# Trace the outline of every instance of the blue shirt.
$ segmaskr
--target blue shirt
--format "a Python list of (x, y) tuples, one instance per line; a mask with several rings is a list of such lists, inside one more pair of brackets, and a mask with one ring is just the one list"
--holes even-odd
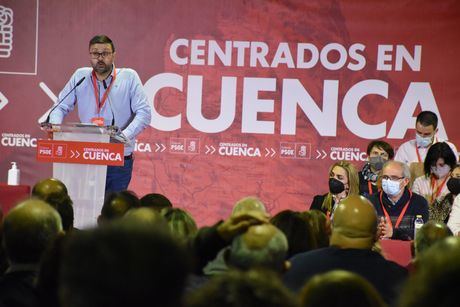
[[(50, 123), (55, 124), (61, 124), (64, 118), (74, 107), (77, 103), (79, 119), (83, 123), (91, 123), (91, 119), (95, 117), (103, 117), (105, 126), (113, 124), (121, 129), (122, 133), (129, 139), (129, 143), (125, 144), (125, 155), (129, 155), (134, 151), (135, 137), (151, 122), (151, 109), (148, 103), (142, 84), (138, 75), (133, 69), (125, 68), (116, 68), (116, 78), (113, 82), (113, 72), (105, 81), (107, 88), (114, 82), (110, 89), (108, 96), (99, 114), (93, 82), (92, 68), (88, 67), (84, 67), (76, 70), (64, 88), (59, 94), (58, 101), (60, 101), (76, 84), (80, 80), (85, 77), (84, 81), (67, 97), (63, 100), (60, 104), (50, 115)], [(96, 83), (101, 101), (106, 90), (102, 81), (96, 79)]]

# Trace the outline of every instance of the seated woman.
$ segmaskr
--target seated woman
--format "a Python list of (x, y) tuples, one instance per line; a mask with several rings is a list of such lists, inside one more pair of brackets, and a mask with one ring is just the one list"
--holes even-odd
[(432, 145), (428, 151), (424, 163), (424, 169), (425, 175), (415, 179), (412, 189), (413, 192), (423, 196), (429, 202), (429, 219), (438, 222), (446, 222), (449, 216), (451, 207), (448, 203), (442, 201), (449, 192), (447, 185), (447, 181), (451, 172), (456, 166), (456, 157), (449, 145), (443, 141)]
[(339, 161), (332, 165), (329, 172), (329, 192), (323, 195), (316, 195), (313, 200), (309, 210), (314, 209), (320, 210), (325, 213), (329, 217), (331, 217), (336, 206), (340, 201), (350, 195), (355, 195), (359, 194), (359, 178), (355, 167), (350, 163), (346, 161)]
[(360, 194), (367, 198), (378, 191), (377, 179), (385, 162), (393, 159), (394, 155), (394, 150), (392, 146), (386, 142), (378, 140), (373, 140), (375, 141), (370, 142), (367, 148), (368, 162), (364, 165), (363, 169), (359, 173), (359, 186)]
[(460, 231), (460, 171), (460, 164), (457, 164), (455, 168), (451, 171), (450, 177), (446, 184), (448, 188), (450, 193), (446, 195), (445, 200), (450, 205), (451, 211), (447, 223), (448, 227), (450, 228), (454, 235), (458, 235)]

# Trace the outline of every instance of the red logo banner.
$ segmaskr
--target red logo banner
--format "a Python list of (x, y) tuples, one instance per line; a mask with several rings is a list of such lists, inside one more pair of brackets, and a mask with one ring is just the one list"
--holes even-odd
[(81, 164), (109, 165), (118, 166), (124, 165), (124, 148), (123, 144), (88, 142), (67, 141), (45, 140), (38, 140), (37, 145), (37, 154), (36, 152), (37, 161), (42, 162), (74, 163)]

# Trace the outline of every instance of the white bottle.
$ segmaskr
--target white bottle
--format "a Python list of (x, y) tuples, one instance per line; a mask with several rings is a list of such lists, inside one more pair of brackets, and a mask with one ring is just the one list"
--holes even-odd
[(8, 172), (8, 182), (7, 180), (8, 185), (19, 185), (20, 179), (20, 171), (17, 166), (16, 162), (11, 162), (12, 165)]
[(416, 215), (416, 218), (414, 222), (414, 240), (416, 236), (419, 229), (424, 225), (424, 221), (423, 220), (422, 215)]

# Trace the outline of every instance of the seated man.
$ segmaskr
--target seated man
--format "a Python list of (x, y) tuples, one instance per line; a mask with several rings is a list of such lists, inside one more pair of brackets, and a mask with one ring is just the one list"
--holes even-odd
[(417, 215), (421, 215), (424, 222), (428, 222), (428, 204), (424, 197), (410, 191), (407, 187), (410, 181), (410, 174), (409, 167), (404, 163), (397, 161), (389, 161), (383, 166), (382, 173), (382, 191), (371, 196), (370, 200), (374, 206), (380, 219), (379, 229), (382, 237), (400, 240), (412, 240), (414, 237), (414, 223)]
[(77, 232), (70, 237), (63, 247), (59, 289), (61, 302), (61, 306), (74, 307), (99, 307), (103, 306), (120, 307), (135, 306), (139, 307), (148, 306), (177, 307), (181, 305), (183, 291), (188, 270), (188, 256), (183, 249), (162, 225), (147, 224), (132, 218), (118, 220), (88, 231)]
[(395, 263), (384, 259), (379, 253), (373, 251), (372, 248), (377, 239), (377, 216), (375, 210), (370, 202), (362, 196), (351, 195), (340, 202), (336, 209), (332, 223), (332, 232), (330, 240), (330, 247), (311, 251), (299, 254), (290, 259), (291, 267), (284, 276), (284, 283), (293, 290), (299, 291), (308, 280), (315, 275), (339, 269), (357, 273), (369, 281), (376, 289), (387, 303), (394, 302), (398, 294), (397, 290), (407, 276), (407, 270)]
[(62, 230), (62, 226), (60, 217), (56, 210), (46, 203), (40, 200), (34, 199), (30, 199), (19, 204), (10, 211), (6, 216), (4, 221), (3, 230), (4, 246), (8, 261), (10, 265), (5, 274), (0, 280), (0, 302), (2, 302), (7, 306), (38, 306), (38, 295), (35, 288), (35, 280), (38, 274), (39, 264), (43, 254), (50, 244), (58, 235)]

